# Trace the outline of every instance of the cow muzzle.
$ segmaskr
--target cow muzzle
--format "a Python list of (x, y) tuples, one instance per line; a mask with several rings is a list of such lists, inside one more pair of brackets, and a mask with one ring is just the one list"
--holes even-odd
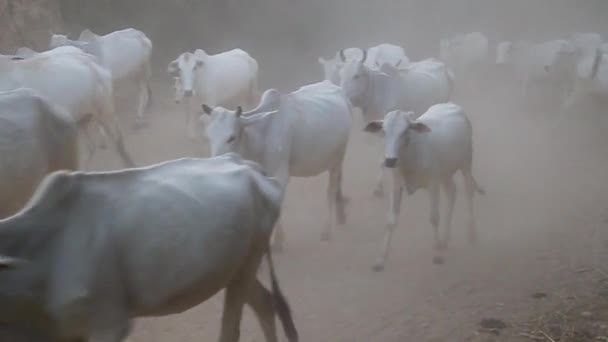
[(193, 92), (192, 90), (191, 90), (185, 90), (184, 93), (184, 97), (190, 98), (191, 96), (192, 98)]
[(397, 158), (386, 158), (384, 162), (384, 166), (388, 168), (395, 168), (397, 165)]

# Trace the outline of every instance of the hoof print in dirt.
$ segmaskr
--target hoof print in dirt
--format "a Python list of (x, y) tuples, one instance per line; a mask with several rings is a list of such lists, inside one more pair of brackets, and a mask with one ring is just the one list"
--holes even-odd
[(493, 334), (498, 336), (503, 329), (507, 328), (507, 324), (500, 320), (492, 318), (484, 318), (479, 322), (480, 330), (481, 332), (485, 332)]
[(372, 269), (374, 273), (375, 272), (380, 272), (384, 271), (384, 265), (379, 264), (375, 264), (377, 265), (374, 265)]
[(434, 256), (432, 262), (436, 265), (441, 265), (445, 263), (445, 261), (444, 257), (440, 256)]
[(533, 296), (530, 296), (534, 299), (543, 299), (547, 297), (547, 294), (542, 292), (537, 292), (531, 295)]

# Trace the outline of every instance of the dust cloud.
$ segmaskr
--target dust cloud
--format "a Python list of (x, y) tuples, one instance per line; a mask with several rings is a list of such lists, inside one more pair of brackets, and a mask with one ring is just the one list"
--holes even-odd
[[(571, 272), (579, 266), (604, 264), (608, 259), (604, 242), (608, 236), (603, 222), (608, 204), (607, 103), (589, 101), (577, 105), (557, 129), (549, 129), (556, 118), (560, 94), (534, 92), (528, 104), (520, 101), (518, 89), (504, 85), (498, 71), (489, 70), (478, 92), (457, 91), (454, 101), (464, 106), (474, 125), (474, 172), (488, 195), (476, 198), (476, 211), (481, 241), (473, 248), (466, 243), (466, 220), (463, 189), (459, 176), (452, 244), (445, 266), (431, 264), (432, 244), (428, 198), (423, 191), (405, 199), (387, 270), (381, 274), (371, 273), (371, 266), (380, 248), (388, 201), (371, 196), (380, 158), (380, 148), (364, 139), (359, 120), (346, 156), (344, 192), (351, 198), (347, 226), (340, 227), (329, 244), (318, 240), (324, 222), (326, 177), (292, 180), (283, 214), (288, 235), (285, 253), (276, 256), (279, 276), (294, 310), (296, 323), (305, 341), (482, 341), (475, 332), (477, 322), (488, 315), (513, 323), (523, 320), (544, 308), (542, 304), (529, 302), (529, 293), (558, 291), (582, 294), (590, 288), (585, 277)], [(540, 42), (555, 39), (567, 39), (574, 32), (598, 32), (608, 39), (608, 1), (598, 0), (432, 0), (345, 0), (107, 1), (64, 1), (64, 18), (75, 32), (86, 26), (103, 34), (126, 26), (141, 29), (154, 41), (155, 95), (158, 100), (150, 130), (130, 135), (128, 144), (139, 165), (192, 154), (191, 142), (182, 137), (183, 115), (171, 101), (170, 79), (166, 73), (167, 63), (183, 51), (202, 48), (211, 54), (238, 47), (248, 51), (260, 64), (261, 89), (274, 87), (287, 92), (323, 78), (317, 57), (332, 57), (339, 48), (371, 46), (387, 42), (403, 46), (412, 61), (438, 56), (439, 38), (480, 30), (490, 39), (491, 56), (498, 41), (523, 39)], [(221, 297), (180, 315), (139, 321), (132, 341), (189, 341), (214, 339), (218, 332)], [(242, 336), (245, 341), (262, 341), (262, 335), (252, 315), (246, 314)], [(115, 162), (110, 154), (96, 161), (97, 167), (106, 169)], [(501, 339), (515, 342), (518, 331), (513, 329)]]

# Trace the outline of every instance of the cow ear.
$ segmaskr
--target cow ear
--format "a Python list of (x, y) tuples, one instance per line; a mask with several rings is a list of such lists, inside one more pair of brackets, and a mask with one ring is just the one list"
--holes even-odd
[(425, 124), (419, 121), (412, 121), (409, 127), (409, 128), (418, 133), (427, 133), (431, 131), (431, 129)]
[(364, 129), (365, 132), (376, 133), (382, 130), (383, 122), (383, 120), (374, 120), (376, 121), (372, 121), (367, 124)]
[(323, 57), (319, 57), (318, 59), (318, 63), (321, 65), (325, 65), (327, 62)]
[(202, 107), (204, 113), (208, 115), (211, 115), (213, 111), (213, 109), (206, 104), (203, 104)]
[(177, 61), (171, 61), (173, 62), (169, 63), (168, 69), (168, 73), (172, 76), (178, 76), (178, 65)]

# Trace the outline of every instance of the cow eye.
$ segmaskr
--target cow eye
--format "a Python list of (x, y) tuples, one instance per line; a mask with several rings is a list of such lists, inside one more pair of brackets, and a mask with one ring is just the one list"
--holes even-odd
[(233, 135), (229, 137), (227, 141), (227, 143), (231, 143), (235, 141), (236, 137)]
[(360, 78), (360, 74), (359, 76), (358, 74), (353, 77), (355, 80), (356, 80)]

